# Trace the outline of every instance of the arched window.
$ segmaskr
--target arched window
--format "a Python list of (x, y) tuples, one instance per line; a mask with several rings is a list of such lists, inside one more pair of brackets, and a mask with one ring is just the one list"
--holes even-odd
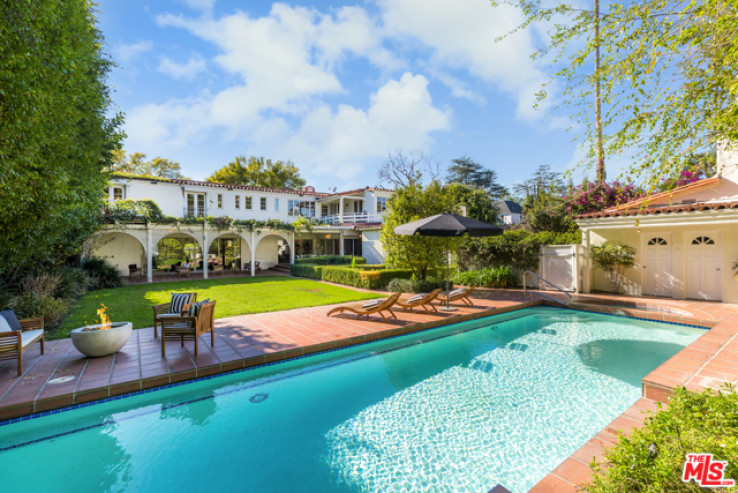
[(713, 239), (709, 237), (705, 236), (701, 236), (694, 238), (692, 241), (692, 245), (715, 245), (715, 243)]
[(651, 238), (648, 242), (648, 246), (667, 246), (668, 242), (663, 238), (659, 237)]

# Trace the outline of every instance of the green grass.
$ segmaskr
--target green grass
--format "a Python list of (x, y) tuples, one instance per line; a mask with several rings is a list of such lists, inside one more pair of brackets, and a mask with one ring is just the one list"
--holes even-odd
[(131, 321), (134, 328), (152, 327), (153, 323), (152, 305), (170, 302), (172, 292), (197, 292), (197, 300), (207, 299), (216, 300), (215, 317), (220, 318), (244, 314), (267, 312), (377, 298), (379, 294), (362, 292), (309, 280), (275, 276), (271, 277), (213, 279), (134, 285), (91, 292), (83, 296), (58, 328), (49, 334), (46, 339), (58, 339), (68, 337), (71, 329), (97, 322), (96, 311), (103, 302), (108, 308), (108, 313), (112, 321)]

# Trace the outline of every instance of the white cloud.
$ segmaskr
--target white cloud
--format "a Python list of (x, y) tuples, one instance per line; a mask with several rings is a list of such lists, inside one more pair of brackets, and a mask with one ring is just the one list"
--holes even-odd
[(487, 0), (392, 0), (378, 0), (386, 28), (392, 35), (432, 49), (430, 64), (449, 69), (464, 70), (483, 81), (495, 83), (503, 90), (513, 95), (518, 102), (517, 116), (525, 119), (541, 117), (532, 108), (536, 91), (548, 79), (530, 58), (534, 50), (532, 34), (527, 30), (512, 35), (500, 42), (496, 42), (496, 38), (509, 32), (523, 21), (521, 13), (513, 7), (502, 4), (492, 8)]
[(178, 63), (165, 56), (160, 59), (158, 70), (176, 79), (192, 79), (206, 69), (206, 63), (202, 56), (196, 55), (192, 57), (184, 64)]
[(148, 40), (143, 40), (136, 43), (130, 44), (119, 44), (113, 48), (113, 53), (119, 63), (126, 64), (142, 54), (153, 50), (153, 43)]
[(333, 176), (344, 180), (357, 176), (362, 172), (367, 161), (385, 156), (391, 151), (402, 150), (424, 149), (429, 146), (431, 132), (448, 129), (450, 125), (450, 111), (436, 108), (427, 89), (428, 81), (424, 76), (406, 73), (398, 80), (391, 80), (371, 95), (369, 108), (365, 111), (346, 105), (340, 105), (335, 112), (325, 105), (314, 110), (303, 119), (299, 129), (285, 142), (276, 146), (293, 159), (308, 159), (312, 175)]

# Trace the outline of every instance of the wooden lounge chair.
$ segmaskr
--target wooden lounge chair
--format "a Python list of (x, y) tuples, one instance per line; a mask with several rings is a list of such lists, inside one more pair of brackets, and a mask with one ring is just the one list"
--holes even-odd
[(17, 372), (19, 376), (22, 374), (23, 360), (23, 352), (28, 349), (35, 343), (40, 341), (40, 353), (44, 355), (44, 320), (42, 317), (18, 320), (22, 330), (12, 330), (3, 317), (3, 323), (0, 329), (0, 360), (17, 360)]
[[(473, 302), (467, 297), (475, 290), (476, 286), (470, 286), (470, 287), (453, 290), (448, 294), (448, 301), (451, 302), (458, 300), (462, 301), (469, 306), (473, 306)], [(445, 292), (438, 295), (438, 304), (440, 305), (446, 303), (447, 294)]]
[(161, 323), (162, 335), (161, 341), (162, 357), (166, 356), (165, 350), (166, 338), (179, 338), (183, 348), (185, 336), (194, 338), (194, 355), (197, 356), (198, 352), (198, 344), (199, 336), (209, 331), (211, 334), (211, 347), (214, 347), (214, 334), (213, 325), (215, 301), (211, 301), (200, 305), (198, 315), (190, 316), (169, 317), (162, 319)]
[(223, 265), (218, 264), (220, 265), (214, 265), (211, 270), (211, 274), (214, 276), (218, 274), (219, 274), (224, 277), (224, 269)]
[(433, 306), (432, 302), (437, 298), (441, 291), (441, 288), (437, 288), (429, 293), (419, 294), (403, 299), (398, 299), (397, 304), (404, 310), (411, 310), (416, 307), (422, 307), (427, 313), (430, 307), (432, 311), (437, 312), (437, 309)]
[(356, 303), (337, 307), (334, 308), (327, 313), (327, 316), (331, 316), (335, 313), (342, 313), (345, 311), (356, 313), (358, 319), (362, 316), (367, 316), (368, 319), (371, 314), (378, 313), (386, 323), (387, 317), (381, 312), (386, 311), (395, 319), (397, 318), (391, 308), (396, 302), (400, 296), (401, 293), (395, 293), (388, 298), (381, 300), (373, 300), (369, 302)]
[(154, 337), (158, 338), (157, 328), (161, 323), (161, 319), (185, 315), (186, 315), (191, 304), (197, 301), (197, 293), (176, 293), (178, 294), (182, 294), (191, 296), (189, 302), (184, 303), (179, 310), (172, 310), (172, 302), (156, 305), (153, 306), (154, 316)]

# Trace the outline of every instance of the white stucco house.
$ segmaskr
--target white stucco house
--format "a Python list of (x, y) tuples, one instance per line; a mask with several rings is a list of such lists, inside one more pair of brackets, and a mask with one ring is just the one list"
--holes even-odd
[[(185, 248), (187, 257), (205, 278), (214, 266), (255, 272), (256, 265), (265, 270), (279, 263), (293, 262), (296, 256), (328, 254), (365, 256), (369, 263), (383, 263), (384, 257), (379, 235), (388, 199), (394, 191), (388, 189), (369, 187), (335, 193), (320, 193), (310, 186), (300, 190), (276, 189), (215, 183), (194, 180), (168, 179), (116, 175), (110, 181), (107, 192), (110, 203), (125, 199), (139, 200), (150, 199), (157, 203), (165, 216), (171, 216), (182, 221), (162, 223), (140, 221), (105, 225), (84, 244), (83, 254), (106, 259), (125, 277), (135, 268), (151, 281), (153, 273), (160, 265), (174, 239)], [(275, 220), (289, 224), (303, 216), (319, 224), (299, 231), (287, 231), (264, 226), (250, 231), (240, 227), (218, 227), (203, 219), (209, 216), (258, 221)]]
[[(626, 293), (633, 295), (652, 295), (686, 299), (721, 300), (738, 304), (738, 285), (731, 265), (738, 260), (738, 147), (719, 146), (717, 156), (718, 175), (691, 183), (668, 192), (659, 193), (606, 210), (581, 216), (575, 220), (583, 232), (583, 243), (586, 248), (612, 240), (631, 246), (636, 250), (636, 267), (627, 271)], [(610, 290), (605, 275), (585, 258), (581, 269), (583, 291)]]

